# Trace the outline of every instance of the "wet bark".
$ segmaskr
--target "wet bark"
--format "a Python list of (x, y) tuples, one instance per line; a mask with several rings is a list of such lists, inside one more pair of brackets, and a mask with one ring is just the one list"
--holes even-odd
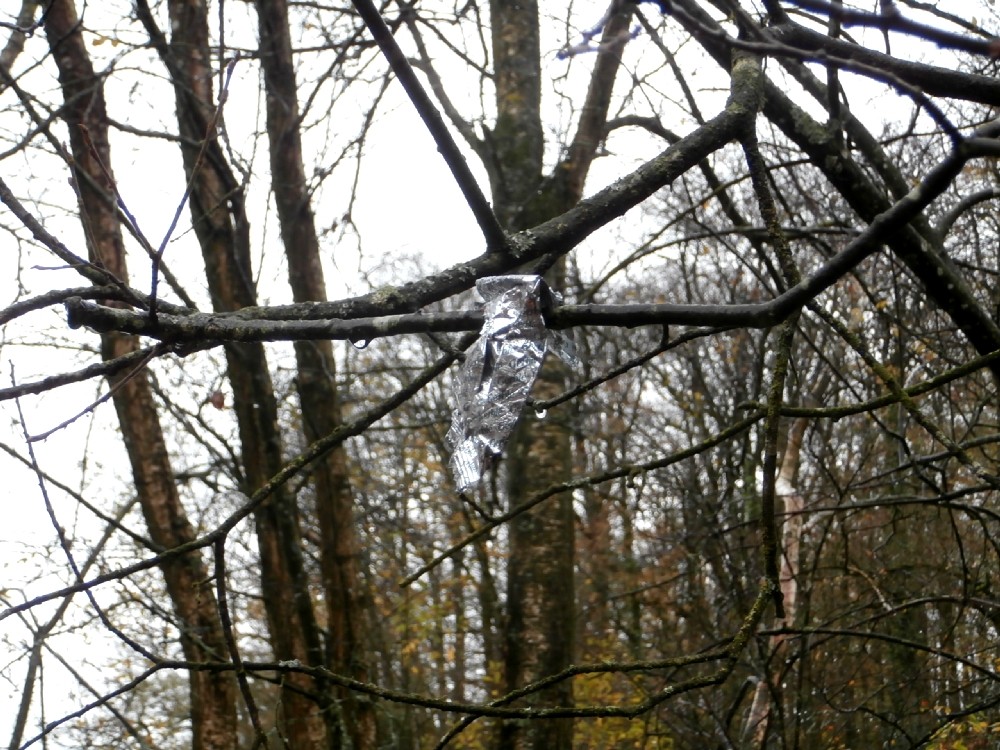
[[(571, 501), (568, 495), (558, 495), (540, 507), (518, 517), (509, 525), (509, 560), (507, 574), (507, 615), (505, 631), (504, 693), (563, 669), (572, 662), (575, 635), (574, 550)], [(495, 164), (493, 191), (494, 207), (504, 228), (518, 230), (541, 219), (542, 207), (532, 206), (541, 183), (544, 140), (541, 125), (541, 77), (537, 3), (491, 2), (497, 118), (490, 144)], [(510, 440), (507, 459), (507, 497), (512, 508), (551, 483), (567, 479), (571, 470), (570, 436), (564, 408), (544, 422), (526, 417)], [(505, 750), (532, 748), (558, 750), (572, 746), (572, 721), (559, 720), (552, 722), (506, 722), (500, 725), (499, 747)], [(564, 390), (562, 371), (546, 362), (534, 390), (534, 398), (546, 398)], [(569, 682), (529, 698), (530, 705), (568, 705), (573, 701)]]
[[(172, 0), (167, 4), (172, 33), (169, 39), (159, 31), (145, 0), (138, 1), (139, 16), (169, 72), (174, 87), (185, 174), (191, 185), (190, 207), (193, 227), (202, 251), (213, 308), (217, 311), (230, 311), (256, 304), (249, 243), (249, 225), (244, 205), (243, 190), (229, 166), (212, 125), (216, 106), (208, 29), (207, 4), (202, 0)], [(303, 562), (298, 507), (290, 491), (281, 486), (254, 514), (260, 561), (261, 590), (265, 606), (274, 658), (317, 665), (325, 661)], [(225, 352), (241, 444), (244, 493), (252, 494), (284, 465), (275, 396), (264, 348), (259, 344), (226, 344)], [(289, 746), (299, 748), (327, 747), (328, 738), (323, 701), (323, 684), (307, 676), (289, 672), (282, 683), (279, 728)], [(198, 159), (204, 142), (204, 158)]]
[[(45, 18), (45, 31), (57, 68), (65, 102), (63, 116), (69, 130), (74, 178), (90, 261), (108, 270), (124, 283), (128, 281), (124, 242), (114, 200), (106, 107), (101, 80), (95, 73), (84, 42), (74, 3), (69, 0), (54, 0)], [(151, 540), (163, 549), (175, 548), (196, 538), (179, 497), (150, 384), (144, 372), (112, 377), (113, 397), (138, 496)], [(226, 660), (227, 651), (209, 573), (198, 552), (165, 561), (160, 566), (180, 631), (180, 641), (185, 659), (193, 663)], [(188, 673), (193, 750), (234, 750), (237, 740), (236, 685), (231, 674), (194, 670)], [(107, 361), (138, 350), (137, 337), (107, 332), (101, 336), (102, 357)]]
[[(303, 161), (296, 79), (288, 20), (288, 6), (285, 0), (263, 0), (257, 3), (261, 59), (266, 91), (266, 110), (273, 192), (288, 266), (289, 279), (295, 302), (325, 301), (327, 297), (319, 244)], [(359, 573), (359, 550), (346, 450), (341, 443), (312, 467), (321, 542), (319, 551), (327, 621), (327, 666), (334, 671), (364, 682), (369, 680), (369, 657), (363, 636), (371, 602)], [(332, 432), (342, 423), (341, 404), (336, 385), (336, 365), (330, 340), (296, 341), (297, 382), (305, 438), (311, 442)], [(377, 746), (374, 707), (366, 697), (338, 688), (342, 720), (355, 750), (368, 750)]]
[[(609, 43), (597, 57), (588, 94), (580, 112), (576, 133), (565, 158), (547, 179), (542, 179), (544, 142), (540, 116), (541, 82), (538, 6), (532, 2), (497, 2), (491, 4), (497, 119), (489, 144), (493, 157), (493, 198), (497, 214), (506, 229), (515, 231), (538, 224), (568, 210), (580, 200), (586, 176), (603, 133), (612, 90), (620, 59), (621, 43)], [(575, 549), (574, 520), (571, 494), (562, 492), (510, 523), (505, 646), (505, 688), (508, 692), (566, 668), (573, 662), (576, 644)], [(573, 475), (573, 412), (565, 405), (550, 409), (543, 419), (528, 411), (509, 442), (507, 462), (507, 498), (512, 508), (552, 485), (566, 481)], [(508, 722), (501, 725), (498, 745), (505, 750), (568, 750), (573, 744), (573, 723), (571, 718), (528, 722)], [(566, 366), (549, 356), (544, 364), (531, 396), (538, 401), (552, 398), (566, 390)], [(533, 706), (573, 705), (572, 684), (567, 681), (525, 699)], [(629, 5), (619, 2), (605, 29), (603, 41), (622, 38), (621, 28), (628, 29)], [(557, 258), (546, 278), (557, 291), (562, 286), (563, 266)]]

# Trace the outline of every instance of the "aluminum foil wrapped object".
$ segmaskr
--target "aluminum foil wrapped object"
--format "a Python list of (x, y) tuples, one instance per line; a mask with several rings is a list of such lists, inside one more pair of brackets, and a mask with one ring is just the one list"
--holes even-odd
[(447, 438), (454, 450), (450, 463), (459, 490), (465, 490), (480, 481), (489, 460), (500, 455), (520, 416), (547, 351), (551, 351), (572, 366), (577, 363), (573, 342), (565, 333), (547, 330), (542, 313), (554, 296), (542, 278), (535, 275), (508, 275), (483, 278), (477, 281), (477, 289), (485, 301), (485, 322), (480, 336), (468, 353), (456, 386), (457, 403)]

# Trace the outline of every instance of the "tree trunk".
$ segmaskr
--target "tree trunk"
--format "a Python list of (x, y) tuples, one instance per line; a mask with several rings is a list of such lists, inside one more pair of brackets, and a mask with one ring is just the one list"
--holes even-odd
[[(587, 97), (580, 112), (578, 128), (565, 158), (542, 187), (544, 137), (541, 122), (541, 79), (538, 4), (495, 0), (490, 4), (496, 93), (497, 121), (489, 142), (493, 158), (493, 194), (495, 210), (506, 230), (520, 230), (561, 214), (580, 201), (586, 176), (603, 133), (610, 99), (631, 12), (627, 3), (617, 3), (605, 29), (601, 53), (597, 56)], [(573, 662), (576, 636), (575, 544), (572, 496), (564, 491), (516, 518), (509, 527), (505, 685), (507, 692), (562, 670)], [(572, 410), (565, 405), (550, 410), (544, 418), (528, 413), (510, 438), (507, 466), (507, 498), (512, 508), (554, 484), (566, 482), (573, 473), (573, 443)], [(569, 750), (573, 741), (572, 719), (502, 723), (499, 746), (505, 750)], [(567, 367), (549, 356), (544, 362), (532, 395), (535, 400), (551, 399), (566, 390)], [(572, 705), (572, 682), (567, 681), (525, 699), (532, 706)], [(554, 290), (562, 288), (563, 266), (558, 261), (547, 278)]]
[[(267, 125), (273, 190), (288, 267), (290, 284), (295, 302), (322, 301), (327, 299), (320, 249), (303, 161), (296, 79), (293, 61), (286, 0), (262, 0), (257, 3), (261, 60), (267, 96)], [(355, 525), (353, 497), (349, 481), (346, 449), (340, 444), (313, 467), (317, 515), (321, 534), (320, 559), (326, 606), (328, 638), (327, 666), (332, 670), (362, 681), (369, 681), (369, 660), (363, 636), (371, 602), (358, 570), (359, 545)], [(336, 365), (330, 341), (296, 341), (297, 380), (305, 437), (311, 442), (332, 432), (342, 423), (340, 400), (335, 381)], [(375, 716), (372, 703), (365, 697), (341, 688), (337, 693), (344, 724), (355, 750), (371, 750), (377, 746)]]
[[(114, 200), (107, 118), (101, 79), (95, 73), (87, 52), (75, 6), (71, 0), (54, 0), (45, 16), (45, 30), (57, 68), (66, 106), (62, 114), (68, 127), (74, 164), (74, 176), (90, 261), (105, 268), (125, 283), (129, 283), (124, 244)], [(190, 542), (196, 537), (179, 497), (150, 385), (144, 371), (131, 376), (121, 375), (110, 378), (114, 402), (132, 470), (137, 495), (152, 541), (165, 550)], [(193, 553), (166, 561), (160, 566), (177, 620), (184, 658), (192, 663), (225, 660), (228, 655), (210, 577), (199, 554)], [(196, 670), (188, 672), (193, 750), (233, 750), (237, 745), (236, 683), (231, 674)], [(111, 333), (102, 335), (102, 357), (107, 361), (138, 350), (137, 337)]]
[[(807, 419), (801, 418), (794, 421), (790, 429), (775, 485), (776, 493), (783, 501), (782, 553), (779, 580), (785, 614), (784, 625), (789, 627), (794, 623), (798, 606), (798, 579), (800, 571), (800, 548), (804, 518), (804, 498), (797, 488), (795, 480), (799, 467), (802, 442), (809, 423)], [(763, 678), (757, 683), (745, 727), (745, 734), (752, 733), (752, 747), (764, 748), (770, 718), (774, 712), (773, 696), (781, 694), (781, 684), (770, 684)], [(776, 680), (780, 680), (782, 662), (786, 655), (785, 635), (774, 635), (769, 638), (769, 651), (778, 654), (778, 658), (774, 659)]]
[[(191, 185), (190, 205), (193, 226), (202, 250), (214, 310), (229, 311), (256, 304), (249, 249), (249, 226), (243, 201), (242, 187), (232, 173), (212, 126), (215, 104), (209, 43), (207, 10), (205, 0), (170, 0), (168, 8), (172, 34), (169, 42), (156, 27), (145, 0), (138, 0), (139, 15), (170, 74), (175, 92), (185, 174)], [(322, 643), (313, 608), (303, 561), (298, 511), (294, 497), (282, 486), (254, 513), (261, 569), (261, 587), (275, 659), (321, 665), (324, 661)], [(283, 465), (282, 444), (277, 415), (277, 404), (262, 344), (226, 344), (225, 351), (241, 443), (244, 490), (248, 495), (264, 485)], [(323, 701), (324, 684), (307, 676), (290, 672), (283, 677), (279, 726), (289, 746), (302, 749), (326, 747), (329, 740), (324, 717), (334, 713), (316, 704)], [(205, 145), (204, 159), (198, 162), (202, 141)]]

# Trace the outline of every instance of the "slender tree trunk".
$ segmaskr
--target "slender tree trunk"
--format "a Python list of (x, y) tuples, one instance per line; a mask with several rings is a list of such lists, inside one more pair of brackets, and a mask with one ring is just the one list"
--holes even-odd
[[(273, 189), (289, 271), (290, 284), (295, 302), (322, 301), (327, 298), (319, 245), (303, 162), (299, 112), (286, 0), (261, 0), (257, 3), (262, 67), (267, 95), (267, 121)], [(371, 602), (358, 570), (359, 545), (355, 525), (353, 496), (349, 482), (346, 450), (341, 444), (313, 467), (316, 496), (316, 511), (321, 533), (320, 558), (326, 605), (328, 637), (327, 666), (334, 671), (366, 682), (369, 678), (369, 658), (363, 636), (370, 613)], [(330, 341), (296, 341), (297, 381), (306, 439), (312, 441), (332, 432), (342, 423), (340, 400), (335, 381), (336, 365)], [(375, 715), (371, 701), (343, 688), (337, 693), (343, 719), (355, 750), (371, 750), (377, 746)]]
[(449, 590), (451, 613), (454, 619), (454, 657), (449, 668), (451, 685), (451, 699), (456, 702), (461, 703), (466, 701), (466, 691), (465, 687), (467, 674), (466, 655), (466, 647), (467, 607), (465, 589), (463, 585), (464, 565), (464, 555), (459, 551), (451, 560), (452, 571)]
[[(585, 622), (580, 623), (578, 632), (582, 642), (588, 640), (603, 651), (606, 647), (611, 630), (609, 599), (612, 569), (609, 500), (605, 493), (592, 488), (584, 494), (583, 540), (580, 546), (586, 559), (586, 567), (581, 570), (587, 577), (581, 584), (582, 605), (588, 613)], [(599, 653), (603, 658), (611, 658), (611, 653)], [(583, 447), (578, 445), (577, 450), (582, 451)]]
[[(788, 435), (782, 460), (776, 479), (775, 492), (783, 501), (782, 555), (779, 576), (785, 614), (784, 622), (789, 626), (793, 623), (797, 613), (800, 546), (804, 520), (804, 498), (795, 485), (795, 479), (798, 472), (802, 442), (809, 421), (801, 417), (793, 423)], [(774, 712), (773, 695), (780, 694), (780, 685), (769, 685), (766, 680), (761, 680), (756, 687), (745, 727), (745, 733), (753, 737), (752, 747), (764, 748), (769, 719)], [(776, 672), (780, 679), (780, 664), (786, 652), (785, 636), (777, 635), (769, 637), (769, 650), (778, 653)]]
[[(158, 30), (145, 0), (138, 0), (139, 15), (169, 72), (174, 86), (185, 173), (191, 184), (191, 211), (194, 229), (202, 249), (210, 295), (215, 311), (230, 311), (256, 304), (249, 244), (249, 228), (241, 186), (230, 169), (212, 126), (216, 106), (209, 43), (207, 6), (204, 0), (168, 0), (168, 10), (172, 33), (169, 40)], [(322, 641), (312, 605), (303, 559), (296, 499), (282, 486), (255, 512), (262, 592), (275, 659), (318, 665), (324, 664)], [(262, 344), (226, 344), (225, 351), (241, 443), (245, 493), (250, 494), (265, 484), (283, 466), (282, 443), (277, 416), (277, 404)], [(332, 715), (332, 706), (322, 706), (325, 687), (320, 680), (291, 672), (283, 677), (279, 726), (289, 747), (306, 749), (328, 747), (326, 717)], [(198, 159), (204, 142), (204, 158)]]
[[(66, 105), (63, 116), (68, 127), (74, 164), (74, 177), (91, 262), (103, 267), (128, 284), (124, 244), (112, 191), (111, 157), (103, 88), (89, 58), (74, 4), (71, 0), (54, 0), (46, 15), (45, 30), (56, 63)], [(152, 541), (166, 550), (193, 540), (196, 536), (180, 501), (150, 384), (144, 372), (128, 375), (112, 377), (113, 399), (134, 476), (135, 487)], [(207, 569), (197, 552), (160, 564), (177, 620), (184, 657), (191, 662), (221, 661), (227, 658), (224, 636)], [(233, 750), (237, 745), (236, 686), (231, 674), (194, 670), (188, 673), (193, 750)], [(137, 337), (113, 333), (102, 335), (102, 356), (106, 361), (138, 350)]]

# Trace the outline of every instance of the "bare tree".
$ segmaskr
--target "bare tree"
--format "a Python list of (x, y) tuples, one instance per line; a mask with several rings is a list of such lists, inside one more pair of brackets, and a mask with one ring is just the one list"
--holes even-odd
[[(38, 484), (53, 543), (3, 596), (19, 699), (9, 747), (46, 739), (142, 747), (768, 747), (947, 746), (956, 733), (985, 742), (997, 724), (997, 376), (997, 148), (996, 15), (986, 2), (954, 13), (907, 0), (872, 9), (842, 2), (682, 0), (552, 8), (532, 2), (329, 4), (139, 0), (132, 9), (23, 2), (0, 58), (0, 198), (14, 284), (3, 311), (4, 351), (20, 374), (61, 341), (77, 363), (0, 390), (17, 409), (20, 439), (2, 447)], [(484, 314), (468, 292), (483, 278), (515, 274), (544, 278), (550, 290), (527, 302), (549, 332), (573, 330), (577, 363), (546, 357), (508, 443), (487, 451), (475, 481), (452, 475), (448, 425)], [(453, 206), (427, 200), (426, 222), (444, 240), (469, 213), (483, 251), (451, 266), (368, 245), (364, 214), (388, 183), (410, 179), (406, 164), (378, 163), (399, 136), (378, 130), (404, 107), (417, 113), (462, 199)], [(160, 242), (150, 238), (130, 205), (144, 203), (131, 159), (157, 152), (182, 194)], [(23, 407), (85, 383), (102, 383), (96, 403), (59, 415), (57, 428), (38, 435)], [(131, 480), (113, 480), (114, 456), (80, 447), (75, 481), (52, 461), (51, 444), (89, 429), (120, 450)], [(64, 632), (113, 644), (77, 664), (63, 652)], [(53, 705), (44, 670), (54, 670), (91, 698)], [(378, 221), (398, 224), (403, 206), (381, 204)], [(488, 353), (480, 377), (506, 377)], [(114, 401), (117, 431), (103, 421), (103, 401)]]

